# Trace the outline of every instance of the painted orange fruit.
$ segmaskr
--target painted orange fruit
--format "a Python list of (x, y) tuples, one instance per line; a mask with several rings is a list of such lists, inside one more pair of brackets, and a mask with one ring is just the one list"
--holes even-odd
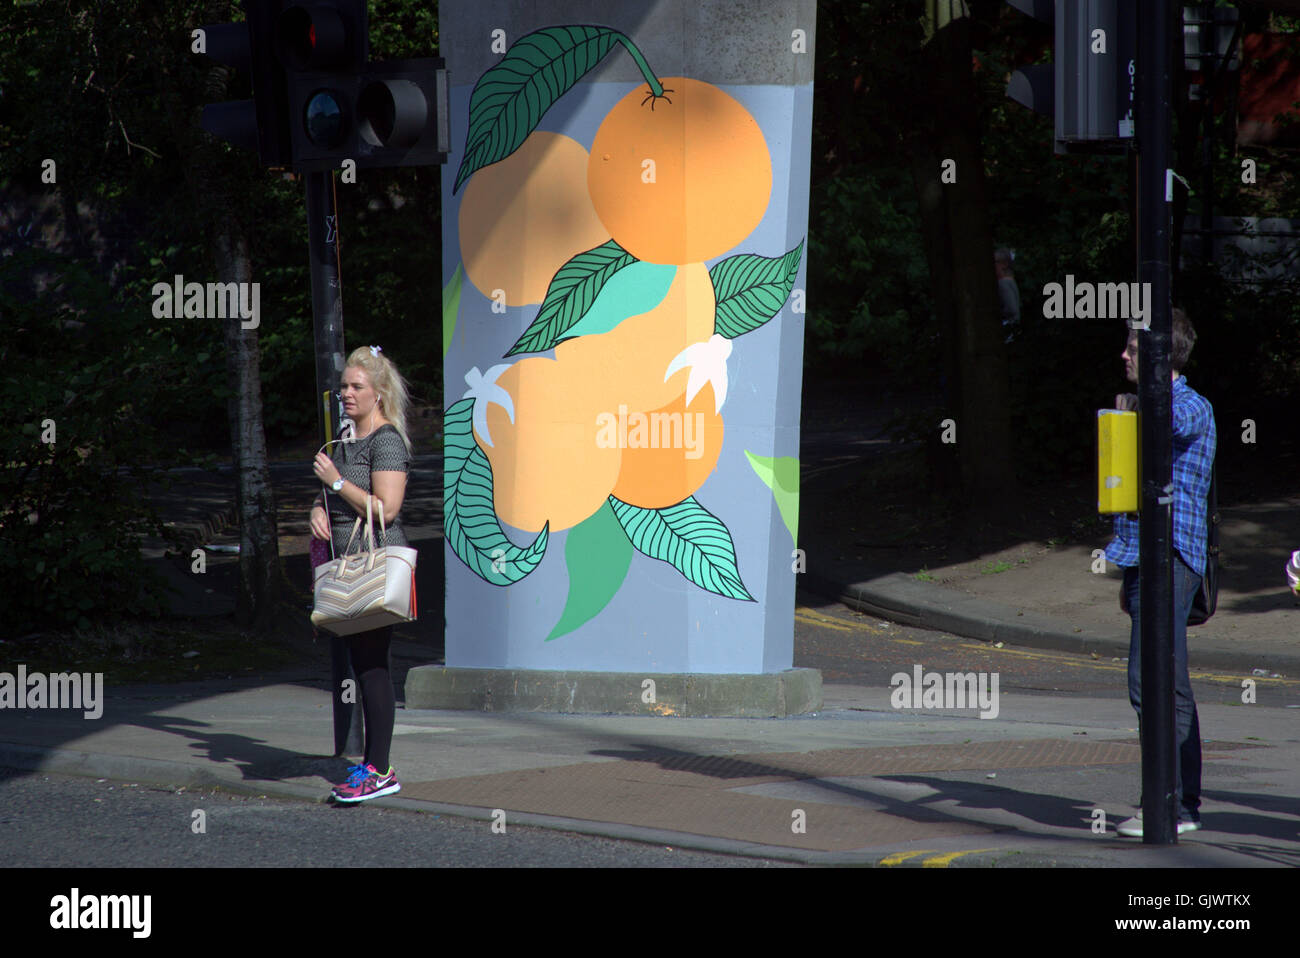
[(681, 502), (698, 490), (715, 468), (722, 448), (724, 429), (722, 417), (716, 412), (713, 387), (706, 383), (687, 405), (684, 392), (662, 408), (646, 413), (630, 412), (607, 425), (619, 429), (619, 443), (623, 446), (620, 473), (611, 495), (625, 502), (645, 508), (660, 508)]
[(492, 446), (478, 433), (475, 437), (492, 465), (495, 509), (499, 518), (515, 528), (537, 533), (549, 521), (552, 533), (573, 526), (589, 517), (602, 505), (617, 480), (622, 455), (619, 447), (598, 445), (595, 425), (599, 412), (613, 402), (600, 383), (577, 364), (564, 364), (545, 357), (529, 357), (515, 363), (495, 381), (513, 398), (514, 422), (500, 404), (488, 403), (486, 415)]
[(595, 136), (588, 161), (587, 184), (594, 210), (610, 235), (627, 251), (643, 261), (666, 264), (700, 262), (717, 257), (741, 243), (760, 222), (768, 206), (772, 187), (771, 159), (762, 131), (752, 115), (734, 98), (710, 83), (689, 78), (663, 78), (664, 97), (647, 97), (648, 87), (638, 87), (617, 103), (604, 118)]
[[(665, 383), (664, 375), (669, 365), (686, 346), (709, 340), (714, 331), (716, 302), (711, 278), (702, 262), (679, 266), (664, 300), (648, 312), (627, 318), (607, 333), (577, 337), (562, 343), (555, 350), (556, 359), (584, 370), (584, 374), (599, 380), (601, 386), (617, 403), (626, 404), (631, 410), (642, 412), (660, 408), (684, 393), (689, 373), (686, 369), (678, 370)], [(616, 412), (611, 407), (601, 411)]]
[(518, 306), (541, 302), (556, 271), (574, 255), (607, 242), (610, 237), (594, 211), (585, 186), (588, 153), (577, 141), (559, 134), (535, 130), (509, 157), (477, 171), (465, 187), (458, 218), (461, 251), (467, 277), (487, 298), (504, 295), (506, 306)]

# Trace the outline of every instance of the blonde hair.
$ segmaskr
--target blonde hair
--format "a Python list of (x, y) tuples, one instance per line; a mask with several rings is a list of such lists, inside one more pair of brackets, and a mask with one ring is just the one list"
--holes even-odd
[(407, 432), (406, 417), (409, 401), (407, 384), (394, 363), (380, 352), (375, 355), (368, 346), (354, 349), (345, 362), (347, 368), (361, 368), (366, 372), (372, 385), (382, 401), (382, 412), (398, 432), (409, 453), (413, 450)]

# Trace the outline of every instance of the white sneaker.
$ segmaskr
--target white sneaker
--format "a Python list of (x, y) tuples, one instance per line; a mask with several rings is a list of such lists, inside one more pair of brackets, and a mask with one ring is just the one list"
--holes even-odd
[[(1143, 838), (1143, 828), (1142, 815), (1139, 811), (1137, 815), (1120, 823), (1116, 829), (1118, 836)], [(1199, 819), (1180, 819), (1177, 825), (1177, 834), (1180, 835), (1201, 829), (1202, 825)]]

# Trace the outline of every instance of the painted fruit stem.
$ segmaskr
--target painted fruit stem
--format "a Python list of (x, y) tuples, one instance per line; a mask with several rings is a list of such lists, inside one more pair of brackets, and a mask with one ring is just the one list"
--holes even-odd
[(635, 44), (624, 34), (616, 32), (615, 39), (624, 47), (634, 60), (648, 84), (654, 97), (659, 98), (664, 96), (664, 89)]

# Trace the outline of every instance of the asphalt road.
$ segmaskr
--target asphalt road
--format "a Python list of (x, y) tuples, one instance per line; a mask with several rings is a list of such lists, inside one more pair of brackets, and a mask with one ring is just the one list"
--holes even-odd
[[(923, 666), (925, 671), (954, 672), (998, 672), (1002, 692), (1050, 695), (1073, 693), (1082, 697), (1127, 700), (1127, 663), (1123, 659), (1005, 646), (908, 627), (867, 616), (800, 591), (795, 616), (795, 666), (821, 669), (824, 682), (889, 688), (892, 674), (911, 671), (915, 663)], [(1300, 707), (1300, 679), (1201, 670), (1192, 675), (1193, 692), (1198, 703), (1241, 704), (1243, 680), (1253, 679), (1257, 705)]]
[[(109, 867), (576, 867), (580, 868), (797, 867), (788, 862), (702, 853), (654, 845), (506, 824), (504, 833), (493, 833), (492, 823), (369, 806), (335, 806), (238, 795), (218, 790), (201, 791), (0, 769), (0, 856), (11, 865), (42, 868)], [(68, 822), (80, 822), (84, 827), (68, 828)], [(204, 832), (193, 830), (201, 820)]]

